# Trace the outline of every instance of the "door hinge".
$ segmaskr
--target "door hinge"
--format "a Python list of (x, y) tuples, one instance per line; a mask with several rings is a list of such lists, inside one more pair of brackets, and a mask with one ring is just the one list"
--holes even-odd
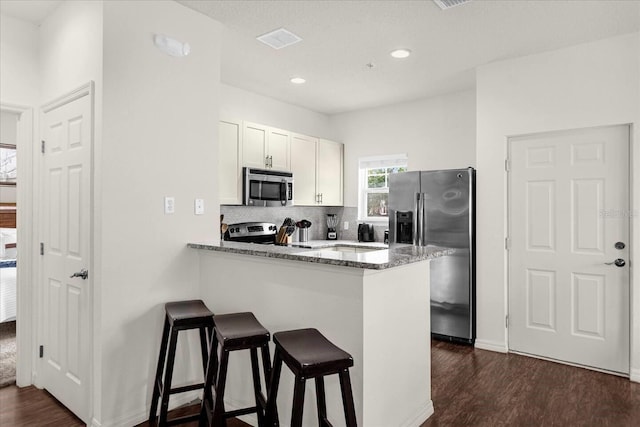
[(506, 250), (510, 250), (511, 248), (511, 241), (509, 237), (506, 237), (505, 240), (505, 248)]
[(510, 159), (505, 159), (505, 171), (508, 172), (510, 171)]
[(41, 140), (41, 153), (44, 154), (45, 152), (45, 140)]
[(39, 349), (39, 358), (43, 358), (44, 349), (42, 344), (41, 346), (40, 344)]
[(505, 327), (508, 328), (509, 324), (509, 315), (506, 315), (505, 318)]
[(44, 255), (44, 243), (41, 242), (40, 245), (40, 255)]

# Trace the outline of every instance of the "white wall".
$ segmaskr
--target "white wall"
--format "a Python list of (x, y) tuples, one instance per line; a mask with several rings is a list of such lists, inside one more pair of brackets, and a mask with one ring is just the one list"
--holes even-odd
[(271, 126), (307, 135), (329, 139), (334, 138), (329, 125), (329, 116), (300, 107), (257, 94), (230, 85), (220, 84), (220, 116), (240, 119)]
[[(97, 221), (100, 225), (97, 244), (101, 255), (100, 280), (101, 387), (95, 421), (103, 426), (136, 424), (145, 420), (150, 403), (166, 302), (199, 298), (197, 252), (186, 247), (188, 241), (213, 240), (218, 237), (219, 207), (217, 201), (217, 138), (218, 130), (220, 25), (211, 19), (174, 2), (160, 1), (104, 2), (104, 92), (103, 141), (100, 156), (96, 159), (101, 175)], [(202, 371), (196, 341), (187, 346), (180, 340), (174, 385), (202, 377)], [(183, 58), (171, 57), (158, 50), (153, 43), (153, 33), (165, 34), (192, 45), (190, 55)], [(172, 215), (163, 214), (163, 196), (175, 196), (176, 213)], [(195, 216), (193, 210), (194, 198), (204, 198), (206, 211), (204, 215)]]
[(411, 170), (462, 168), (475, 165), (476, 114), (475, 91), (464, 91), (390, 106), (335, 115), (331, 117), (331, 123), (338, 140), (345, 142), (344, 183), (344, 206), (357, 207), (358, 161), (361, 157), (407, 153)]
[[(477, 201), (477, 312), (478, 318), (477, 333), (479, 346), (498, 350), (506, 348), (505, 316), (506, 312), (506, 254), (504, 248), (506, 229), (506, 174), (503, 170), (508, 136), (616, 124), (633, 123), (633, 209), (640, 209), (640, 150), (637, 146), (640, 136), (638, 129), (640, 122), (640, 35), (636, 33), (580, 45), (560, 50), (495, 63), (480, 67), (477, 71)], [(633, 305), (632, 368), (640, 369), (640, 282), (636, 273), (632, 285)], [(632, 248), (637, 248), (640, 243), (640, 224), (634, 215)], [(639, 265), (640, 258), (637, 249), (632, 259), (632, 264)]]
[(34, 25), (6, 15), (0, 15), (0, 99), (3, 103), (16, 104), (27, 106), (36, 106), (39, 101), (39, 87), (40, 77), (38, 61), (38, 28)]

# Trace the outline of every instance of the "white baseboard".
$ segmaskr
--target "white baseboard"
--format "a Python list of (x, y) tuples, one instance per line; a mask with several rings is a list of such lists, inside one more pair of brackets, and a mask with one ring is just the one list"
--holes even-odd
[(630, 381), (640, 383), (640, 368), (632, 368), (630, 371)]
[(508, 353), (508, 348), (504, 342), (499, 342), (486, 340), (476, 339), (475, 342), (475, 348), (491, 351), (502, 353)]
[(407, 421), (403, 423), (400, 427), (418, 427), (422, 425), (432, 414), (433, 416), (434, 410), (433, 401), (430, 399), (422, 405), (419, 411)]
[[(102, 421), (93, 418), (91, 422), (91, 427), (111, 427), (134, 426), (148, 420), (150, 408), (150, 401), (148, 406), (146, 405), (142, 408), (122, 414), (114, 414), (119, 416), (110, 420)], [(178, 395), (172, 395), (170, 400), (169, 411), (200, 398), (202, 394), (197, 391), (185, 393)]]

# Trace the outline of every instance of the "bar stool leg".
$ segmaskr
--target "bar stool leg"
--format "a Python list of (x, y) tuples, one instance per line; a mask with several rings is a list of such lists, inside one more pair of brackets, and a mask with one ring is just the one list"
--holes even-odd
[(326, 408), (326, 402), (324, 382), (324, 377), (316, 377), (315, 379), (317, 404), (318, 418), (319, 427), (323, 427), (329, 425), (327, 417)]
[(203, 372), (206, 377), (206, 373), (209, 355), (209, 338), (207, 333), (209, 328), (205, 328), (201, 327), (203, 328), (199, 328), (200, 341), (201, 349), (202, 360)]
[(291, 427), (302, 427), (304, 403), (305, 385), (306, 380), (304, 378), (295, 376), (297, 377), (295, 378), (294, 391)]
[(261, 427), (265, 427), (265, 404), (264, 400), (262, 396), (260, 375), (258, 359), (257, 350), (256, 348), (250, 348), (250, 355), (252, 371), (252, 375), (254, 390), (254, 394), (257, 412), (258, 426)]
[(215, 380), (215, 393), (213, 407), (213, 419), (212, 423), (213, 427), (226, 427), (226, 421), (224, 415), (225, 410), (223, 398), (225, 390), (229, 355), (229, 352), (224, 349), (220, 346), (219, 362), (217, 374)]
[(162, 374), (163, 374), (170, 329), (169, 321), (165, 315), (165, 319), (161, 341), (161, 345), (159, 353), (158, 362), (154, 384), (149, 420), (149, 425), (155, 425), (157, 417), (157, 413), (158, 401), (160, 397), (160, 389), (162, 382)]
[(340, 383), (341, 387), (341, 391), (345, 415), (346, 423), (347, 427), (357, 427), (354, 403), (351, 384), (350, 377), (348, 369), (343, 369), (339, 374)]
[(167, 424), (167, 417), (172, 378), (174, 366), (175, 356), (178, 334), (178, 330), (171, 328), (169, 347), (169, 357), (167, 364), (165, 375), (165, 378), (162, 390), (162, 399), (160, 411), (160, 425), (163, 426)]
[(270, 426), (279, 427), (279, 422), (277, 410), (277, 392), (278, 392), (280, 376), (283, 362), (277, 347), (274, 354), (274, 360), (268, 387), (267, 410), (267, 419)]

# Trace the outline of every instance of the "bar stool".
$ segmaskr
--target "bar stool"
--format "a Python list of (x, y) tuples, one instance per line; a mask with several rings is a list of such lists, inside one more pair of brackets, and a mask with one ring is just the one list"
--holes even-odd
[(186, 301), (170, 302), (165, 304), (165, 320), (155, 379), (148, 425), (156, 425), (158, 400), (161, 399), (161, 404), (159, 426), (179, 424), (199, 419), (199, 415), (193, 415), (167, 420), (167, 415), (170, 395), (203, 388), (204, 382), (171, 389), (178, 334), (181, 331), (199, 328), (203, 371), (203, 380), (205, 376), (208, 357), (208, 342), (214, 329), (213, 314), (200, 299)]
[(314, 377), (316, 386), (318, 417), (319, 426), (324, 427), (333, 425), (327, 419), (324, 380), (324, 376), (335, 374), (339, 375), (343, 405), (347, 427), (356, 427), (356, 418), (349, 372), (349, 368), (353, 366), (353, 357), (333, 344), (316, 329), (302, 329), (274, 333), (273, 340), (275, 345), (274, 362), (268, 396), (267, 415), (271, 421), (273, 426), (279, 426), (276, 403), (280, 375), (283, 360), (295, 376), (295, 380), (291, 427), (301, 427), (304, 403), (305, 381)]
[[(211, 346), (211, 353), (206, 375), (204, 395), (202, 401), (200, 420), (200, 426), (207, 425), (217, 427), (226, 426), (226, 419), (242, 415), (256, 413), (259, 427), (267, 427), (265, 416), (266, 408), (266, 399), (261, 390), (261, 384), (257, 352), (257, 348), (261, 349), (265, 386), (268, 387), (267, 379), (271, 376), (271, 364), (269, 347), (270, 333), (258, 321), (252, 313), (248, 312), (214, 315), (214, 339)], [(224, 397), (229, 357), (229, 352), (250, 349), (252, 373), (256, 406), (225, 412)]]

